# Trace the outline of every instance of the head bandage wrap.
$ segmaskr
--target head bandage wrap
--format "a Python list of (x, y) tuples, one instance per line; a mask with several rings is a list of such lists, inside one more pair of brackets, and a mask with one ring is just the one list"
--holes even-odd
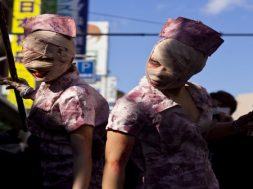
[(174, 39), (162, 39), (157, 43), (152, 52), (151, 56), (156, 58), (154, 59), (166, 67), (170, 67), (172, 62), (173, 68), (176, 73), (179, 73), (181, 78), (188, 78), (197, 73), (200, 72), (205, 65), (207, 58), (204, 54), (198, 51), (197, 51), (191, 47), (184, 44)]
[(62, 35), (54, 32), (48, 31), (37, 31), (33, 33), (32, 33), (25, 38), (23, 42), (23, 60), (24, 64), (26, 64), (32, 62), (32, 61), (42, 57), (47, 58), (51, 58), (55, 60), (55, 61), (59, 61), (63, 63), (68, 63), (70, 64), (75, 55), (75, 48), (73, 40)]
[(164, 74), (167, 72), (160, 73), (162, 72), (158, 69), (149, 67), (147, 70), (147, 77), (154, 81), (158, 81), (163, 84), (161, 89), (168, 88), (173, 88), (181, 86), (193, 75), (201, 71), (205, 65), (208, 57), (223, 43), (223, 39), (220, 38), (220, 34), (211, 28), (198, 21), (188, 19), (179, 16), (176, 20), (170, 19), (166, 22), (162, 29), (160, 33), (160, 39), (154, 48), (150, 56), (149, 61), (152, 59), (158, 62), (166, 68), (166, 67), (172, 72), (168, 75)]
[[(49, 58), (56, 57), (54, 58), (58, 59), (63, 62), (67, 62), (74, 57), (75, 51), (73, 39), (76, 35), (76, 26), (75, 22), (71, 17), (67, 16), (63, 16), (52, 14), (44, 14), (29, 18), (25, 23), (24, 28), (24, 32), (27, 37), (25, 39), (23, 43), (23, 49), (24, 63), (28, 63), (38, 58), (45, 56)], [(58, 54), (62, 54), (61, 56), (57, 56)], [(56, 55), (55, 52), (60, 52)]]
[(23, 62), (28, 70), (34, 73), (36, 80), (41, 81), (51, 81), (57, 78), (66, 72), (71, 66), (73, 60), (75, 56), (75, 47), (73, 39), (76, 35), (76, 26), (74, 20), (70, 17), (66, 16), (62, 16), (51, 14), (43, 14), (38, 16), (32, 17), (27, 20), (24, 26), (24, 30), (26, 37), (23, 42)]

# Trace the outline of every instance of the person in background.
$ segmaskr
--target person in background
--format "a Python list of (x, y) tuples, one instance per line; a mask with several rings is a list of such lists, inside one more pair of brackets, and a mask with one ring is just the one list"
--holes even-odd
[(33, 105), (28, 116), (27, 121), (28, 128), (32, 135), (36, 136), (39, 140), (41, 164), (43, 181), (43, 188), (48, 189), (97, 189), (101, 188), (101, 181), (102, 177), (104, 148), (105, 128), (108, 119), (109, 109), (108, 103), (98, 92), (79, 77), (78, 72), (73, 62), (75, 55), (74, 37), (76, 36), (76, 26), (74, 20), (67, 16), (62, 16), (51, 14), (44, 14), (35, 17), (29, 18), (25, 24), (24, 29), (26, 37), (23, 42), (23, 63), (26, 68), (40, 84), (36, 90), (32, 89), (25, 81), (20, 79), (20, 82), (15, 82), (7, 78), (2, 78), (0, 83), (7, 85), (18, 90), (23, 98), (28, 98), (33, 100)]
[[(208, 146), (210, 154), (210, 158), (214, 172), (219, 182), (221, 189), (242, 188), (253, 188), (253, 184), (251, 181), (251, 177), (249, 173), (253, 168), (253, 162), (252, 164), (253, 155), (252, 151), (253, 145), (253, 140), (252, 136), (247, 136), (247, 130), (239, 130), (235, 133), (224, 137), (208, 140)], [(232, 115), (235, 111), (237, 107), (237, 102), (233, 95), (223, 90), (220, 90), (215, 92), (211, 92), (210, 95), (212, 99), (213, 105), (213, 119), (219, 122), (232, 121), (233, 119)]]
[(160, 38), (154, 47), (147, 61), (146, 70), (146, 75), (137, 86), (117, 101), (109, 116), (107, 128), (106, 159), (104, 170), (102, 186), (103, 189), (119, 189), (123, 188), (125, 177), (125, 168), (129, 159), (133, 160), (140, 171), (138, 183), (135, 188), (150, 189), (219, 189), (219, 184), (213, 172), (209, 159), (207, 144), (205, 138), (219, 137), (223, 136), (224, 130), (231, 134), (241, 127), (253, 127), (250, 123), (251, 118), (251, 114), (244, 115), (237, 120), (219, 123), (212, 120), (212, 106), (211, 99), (205, 88), (201, 86), (188, 81), (191, 77), (201, 71), (205, 65), (207, 60), (223, 42), (219, 33), (201, 22), (182, 17), (175, 19), (169, 19), (165, 24), (160, 33)]
[(233, 95), (225, 91), (221, 90), (216, 92), (211, 92), (210, 95), (212, 100), (213, 106), (213, 119), (222, 122), (227, 121), (231, 121), (233, 120), (232, 115), (235, 111), (237, 107), (237, 102)]

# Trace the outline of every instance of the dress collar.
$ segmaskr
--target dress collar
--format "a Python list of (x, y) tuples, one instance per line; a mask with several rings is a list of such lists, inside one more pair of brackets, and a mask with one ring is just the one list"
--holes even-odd
[[(140, 80), (139, 87), (140, 91), (141, 89), (141, 95), (138, 96), (134, 95), (134, 90), (130, 93), (129, 97), (131, 98), (131, 96), (135, 96), (138, 97), (134, 100), (142, 99), (144, 102), (152, 104), (152, 107), (156, 113), (161, 112), (165, 110), (174, 106), (178, 105), (178, 103), (177, 103), (170, 98), (166, 96), (159, 90), (155, 88), (150, 84), (145, 76)], [(190, 82), (187, 82), (185, 85), (186, 89), (188, 90), (196, 104), (196, 106), (202, 110), (208, 108), (205, 106), (209, 106), (205, 103), (207, 99), (203, 99), (206, 95), (203, 96), (201, 87)]]

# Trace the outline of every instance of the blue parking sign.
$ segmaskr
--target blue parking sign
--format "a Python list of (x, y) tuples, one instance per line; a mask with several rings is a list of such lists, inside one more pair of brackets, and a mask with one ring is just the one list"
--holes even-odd
[(93, 82), (95, 79), (95, 61), (93, 60), (76, 60), (76, 65), (77, 67), (81, 78), (83, 78), (87, 81), (89, 82)]

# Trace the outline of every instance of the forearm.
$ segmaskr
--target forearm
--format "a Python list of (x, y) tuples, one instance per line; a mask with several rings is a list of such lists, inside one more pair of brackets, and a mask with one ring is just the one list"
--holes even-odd
[(10, 78), (1, 78), (0, 76), (0, 85), (7, 85), (7, 88), (5, 89), (16, 89), (19, 93), (21, 97), (25, 99), (29, 99), (34, 100), (37, 90), (35, 90), (31, 87), (29, 85), (25, 79), (19, 78), (18, 81), (14, 81)]
[(90, 158), (85, 157), (80, 155), (80, 156), (75, 158), (74, 161), (74, 176), (73, 189), (88, 189), (90, 183), (92, 168), (92, 159)]
[(91, 177), (92, 167), (92, 154), (91, 156), (92, 150), (92, 145), (93, 127), (86, 125), (84, 125), (75, 131), (71, 133), (71, 140), (73, 148), (74, 168), (73, 166), (74, 172), (74, 180), (72, 189), (88, 189), (89, 187)]
[(105, 154), (107, 156), (105, 157), (106, 161), (104, 168), (104, 172), (103, 176), (102, 187), (104, 189), (123, 189), (124, 187), (125, 175), (125, 168), (132, 152), (133, 147), (135, 142), (135, 138), (132, 136), (127, 135), (120, 133), (112, 131), (108, 131), (107, 134), (107, 138)]
[(102, 184), (102, 188), (105, 189), (123, 189), (125, 177), (125, 169), (116, 163), (111, 163), (107, 162), (104, 167), (103, 179)]
[(231, 122), (217, 122), (212, 125), (207, 135), (207, 139), (221, 138), (224, 137), (229, 136), (235, 134), (236, 134), (236, 130), (233, 124), (233, 121), (229, 121)]
[(241, 116), (237, 119), (233, 121), (227, 122), (217, 122), (211, 126), (211, 128), (209, 131), (207, 139), (217, 138), (218, 137), (222, 137), (238, 133), (245, 133), (252, 130), (253, 128), (253, 111), (250, 112)]

